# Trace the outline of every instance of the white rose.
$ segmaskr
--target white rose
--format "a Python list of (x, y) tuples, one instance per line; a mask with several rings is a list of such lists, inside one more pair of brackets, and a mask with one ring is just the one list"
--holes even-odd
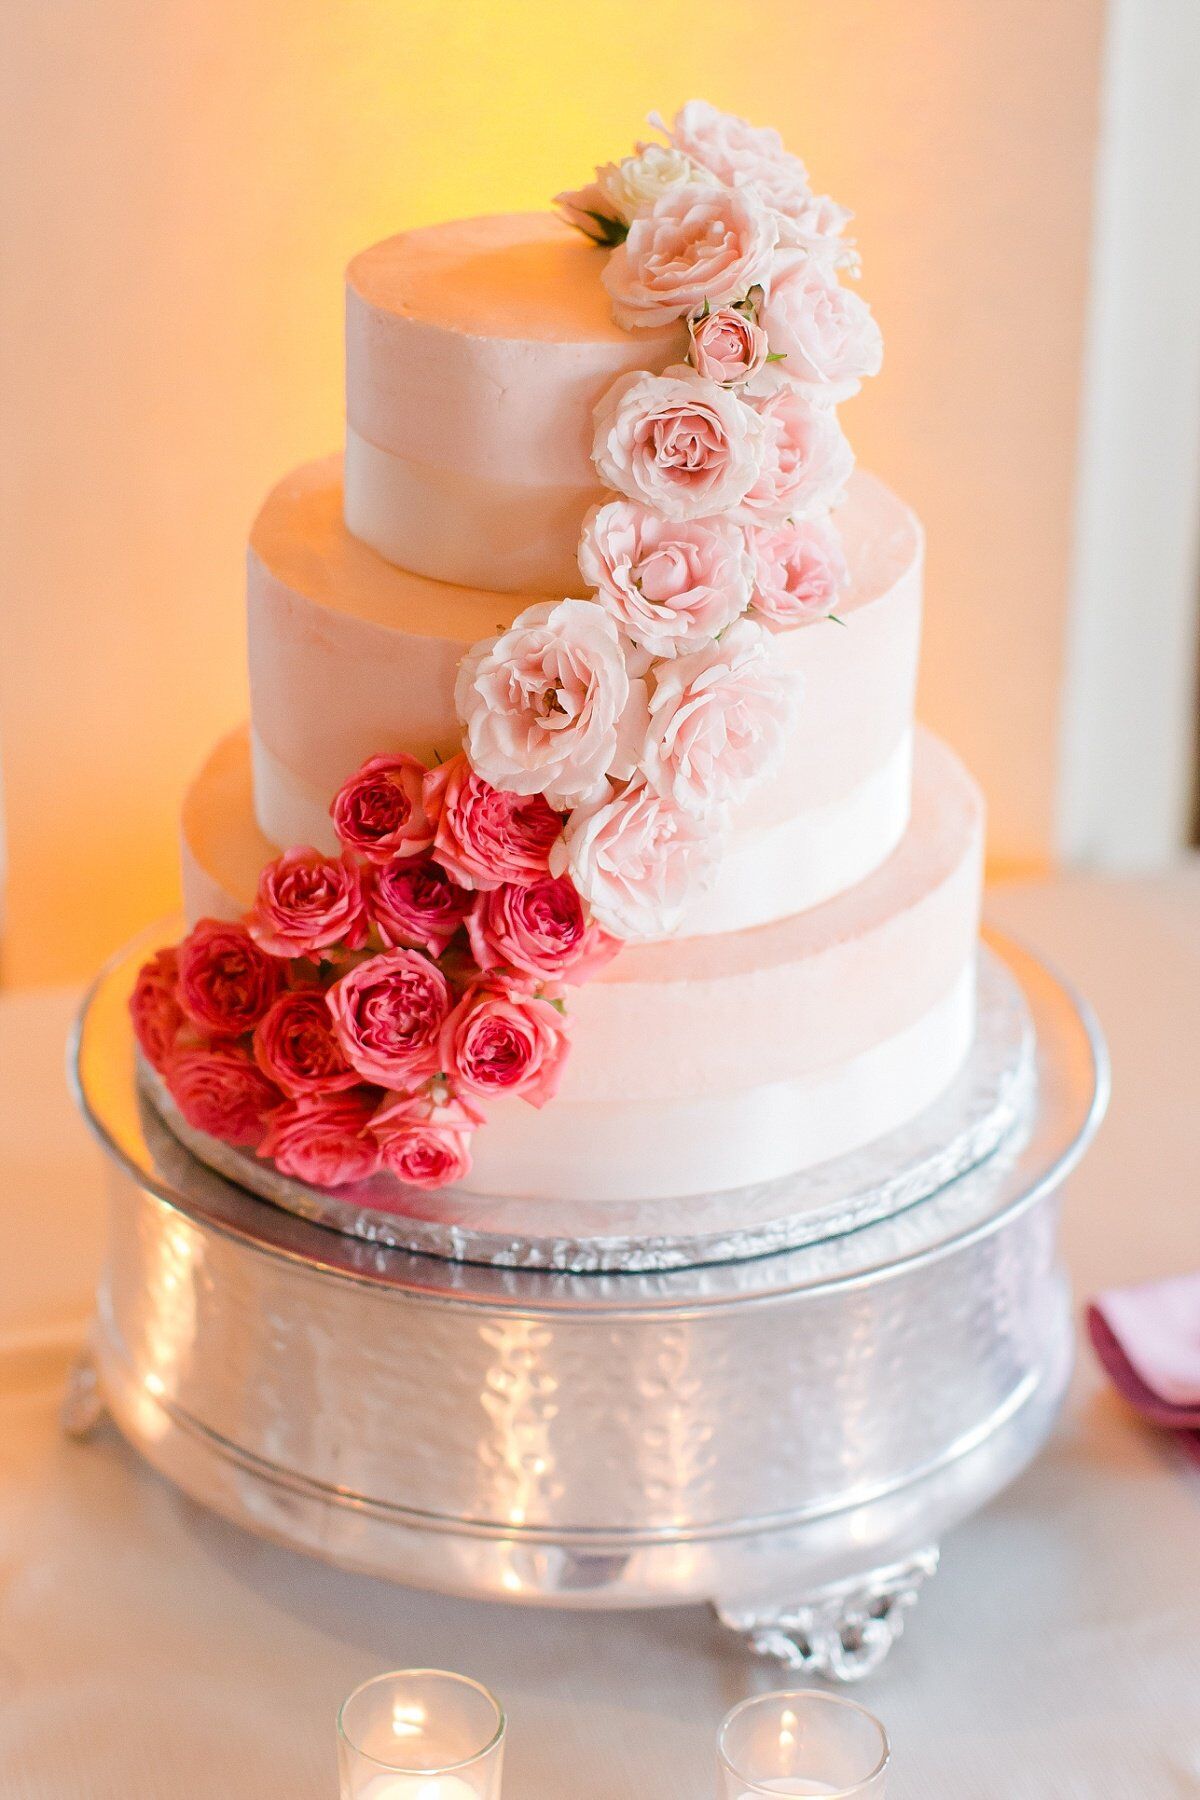
[(663, 195), (677, 188), (696, 183), (715, 186), (715, 177), (671, 145), (640, 145), (636, 153), (625, 158), (618, 164), (607, 164), (597, 170), (598, 184), (615, 213), (627, 224), (640, 214), (650, 210)]

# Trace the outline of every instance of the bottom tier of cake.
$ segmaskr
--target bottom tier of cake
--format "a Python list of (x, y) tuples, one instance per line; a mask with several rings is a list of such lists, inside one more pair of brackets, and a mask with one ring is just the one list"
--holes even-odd
[[(496, 1105), (476, 1138), (474, 1167), (463, 1190), (486, 1195), (594, 1199), (688, 1195), (769, 1181), (847, 1153), (914, 1118), (946, 1088), (964, 1061), (973, 1035), (982, 842), (982, 802), (968, 775), (944, 745), (921, 733), (916, 754), (912, 818), (906, 836), (885, 864), (857, 887), (809, 912), (751, 930), (626, 948), (597, 980), (572, 993), (573, 1049), (559, 1096), (540, 1112), (514, 1100)], [(220, 744), (186, 798), (183, 819), (184, 888), (188, 917), (236, 917), (250, 907), (260, 868), (277, 852), (254, 823), (248, 741), (241, 732)]]

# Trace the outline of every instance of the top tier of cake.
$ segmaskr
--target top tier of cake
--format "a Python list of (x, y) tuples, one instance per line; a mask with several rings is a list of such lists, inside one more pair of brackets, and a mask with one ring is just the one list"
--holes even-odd
[(589, 241), (549, 214), (534, 212), (457, 221), (400, 234), (361, 253), (347, 275), (345, 516), (350, 532), (401, 568), (443, 581), (504, 592), (563, 595), (580, 591), (576, 555), (581, 518), (603, 496), (590, 458), (593, 407), (616, 378), (629, 370), (660, 370), (681, 359), (687, 342), (684, 325), (632, 332), (617, 328), (600, 278), (604, 257)]

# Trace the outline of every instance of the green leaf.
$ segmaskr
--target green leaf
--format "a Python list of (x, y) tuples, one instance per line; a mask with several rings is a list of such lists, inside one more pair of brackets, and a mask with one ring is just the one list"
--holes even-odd
[(848, 628), (847, 622), (833, 611), (825, 616), (830, 621), (844, 628)]
[(783, 352), (779, 352), (769, 351), (765, 359), (767, 363), (772, 363), (787, 359), (787, 353)]

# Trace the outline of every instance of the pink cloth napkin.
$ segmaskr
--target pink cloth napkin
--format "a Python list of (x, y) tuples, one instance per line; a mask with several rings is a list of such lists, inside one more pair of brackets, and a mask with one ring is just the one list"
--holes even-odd
[(1125, 1400), (1149, 1422), (1176, 1433), (1186, 1453), (1200, 1463), (1200, 1273), (1102, 1293), (1087, 1311), (1087, 1324), (1093, 1347), (1112, 1383)]

